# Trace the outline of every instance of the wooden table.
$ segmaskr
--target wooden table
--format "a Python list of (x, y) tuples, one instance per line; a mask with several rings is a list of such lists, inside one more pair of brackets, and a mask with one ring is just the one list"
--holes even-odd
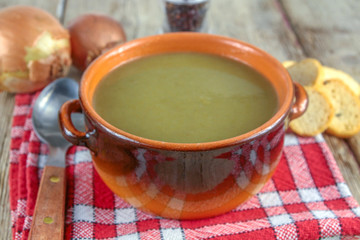
[[(243, 40), (259, 47), (268, 52), (281, 61), (288, 60), (300, 60), (307, 57), (312, 57), (318, 59), (325, 65), (343, 70), (353, 76), (356, 80), (360, 81), (360, 0), (354, 0), (301, 0), (212, 0), (208, 14), (210, 31), (215, 34), (223, 35)], [(49, 1), (35, 0), (0, 0), (0, 8), (17, 4), (23, 4), (35, 6), (45, 9), (57, 17), (66, 26), (78, 15), (90, 12), (95, 12), (110, 15), (123, 24), (129, 40), (158, 33), (162, 23), (161, 15), (160, 0), (105, 0), (101, 1), (91, 0), (53, 0)], [(10, 131), (14, 104), (14, 94), (2, 92), (0, 96), (0, 230), (2, 239), (11, 239), (8, 183)], [(341, 139), (323, 134), (335, 157), (338, 165), (354, 197), (360, 202), (360, 134), (350, 139)], [(80, 74), (74, 70), (70, 75), (78, 79)]]

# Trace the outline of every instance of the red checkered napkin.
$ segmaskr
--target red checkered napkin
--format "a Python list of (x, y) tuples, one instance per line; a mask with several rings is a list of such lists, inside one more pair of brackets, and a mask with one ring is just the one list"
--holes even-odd
[[(215, 217), (201, 220), (183, 221), (164, 219), (147, 214), (134, 208), (112, 193), (104, 184), (94, 169), (88, 149), (80, 147), (70, 147), (67, 157), (67, 193), (65, 234), (67, 239), (180, 239), (320, 239), (353, 239), (360, 235), (360, 207), (351, 194), (340, 173), (335, 161), (322, 137), (310, 138), (300, 138), (290, 134), (286, 134), (284, 153), (274, 176), (257, 195), (231, 212)], [(39, 141), (32, 128), (31, 115), (33, 103), (36, 95), (22, 94), (16, 96), (16, 104), (13, 115), (13, 121), (10, 164), (10, 192), (13, 239), (27, 239), (30, 227), (42, 168), (47, 157), (47, 146)]]

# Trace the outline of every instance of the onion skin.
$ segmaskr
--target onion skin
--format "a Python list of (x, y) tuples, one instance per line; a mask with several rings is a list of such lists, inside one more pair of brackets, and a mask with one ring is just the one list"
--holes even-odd
[(27, 53), (27, 49), (33, 48), (41, 36), (46, 32), (55, 40), (65, 39), (68, 43), (70, 37), (68, 31), (52, 15), (41, 9), (29, 6), (17, 6), (0, 9), (0, 90), (3, 90), (16, 93), (23, 92), (32, 92), (42, 88), (55, 79), (66, 75), (71, 65), (70, 46), (69, 42), (65, 47), (52, 51), (51, 54), (43, 58), (26, 61), (25, 57)]
[(115, 46), (124, 43), (126, 40), (126, 36), (121, 24), (108, 16), (97, 14), (84, 14), (71, 22), (68, 28), (70, 34), (70, 38), (72, 53), (71, 53), (74, 66), (78, 68), (79, 70), (84, 71), (86, 68), (96, 57)]

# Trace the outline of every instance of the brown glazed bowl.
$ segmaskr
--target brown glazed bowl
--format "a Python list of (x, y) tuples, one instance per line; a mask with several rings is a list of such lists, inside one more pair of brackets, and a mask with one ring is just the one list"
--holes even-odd
[[(82, 76), (80, 87), (80, 100), (69, 101), (62, 106), (59, 116), (61, 128), (65, 138), (73, 144), (85, 146), (91, 150), (94, 166), (104, 182), (113, 192), (138, 209), (163, 217), (179, 219), (192, 219), (210, 217), (230, 211), (258, 192), (273, 174), (282, 153), (285, 131), (288, 121), (299, 116), (305, 111), (307, 104), (307, 95), (302, 87), (293, 83), (286, 69), (274, 58), (260, 49), (243, 42), (225, 37), (198, 33), (171, 33), (134, 40), (115, 48), (96, 59)], [(92, 105), (92, 100), (95, 88), (105, 75), (122, 63), (147, 56), (173, 52), (195, 52), (219, 55), (247, 64), (265, 76), (276, 90), (279, 104), (277, 113), (263, 125), (245, 134), (224, 140), (202, 143), (171, 143), (152, 140), (130, 134), (109, 124), (97, 114)], [(83, 112), (86, 124), (86, 133), (76, 129), (71, 121), (72, 112)]]

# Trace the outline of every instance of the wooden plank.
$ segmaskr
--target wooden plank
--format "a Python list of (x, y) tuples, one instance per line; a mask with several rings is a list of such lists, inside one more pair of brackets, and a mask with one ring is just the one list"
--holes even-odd
[(264, 50), (272, 55), (279, 60), (282, 61), (289, 59), (298, 59), (303, 56), (301, 48), (296, 47), (296, 37), (289, 27), (284, 18), (277, 0), (266, 1), (258, 0), (253, 1), (213, 1), (212, 0), (208, 18), (209, 24), (209, 29), (211, 33), (223, 35), (231, 37), (248, 42)]
[[(12, 94), (4, 92), (0, 92), (0, 161), (0, 215), (0, 219), (1, 239), (11, 239), (11, 219), (9, 203), (8, 172), (9, 174), (9, 161), (10, 137), (12, 118), (12, 114), (14, 106), (14, 100), (15, 94)], [(26, 0), (0, 0), (0, 8), (21, 4), (24, 5), (30, 5), (38, 7), (46, 10), (55, 16), (56, 16), (56, 13), (58, 5), (58, 1)]]
[[(360, 6), (359, 1), (353, 0), (338, 1), (334, 0), (300, 1), (292, 0), (282, 1), (281, 5), (284, 9), (290, 26), (294, 29), (295, 34), (306, 56), (317, 58), (325, 65), (333, 67), (347, 72), (360, 82), (360, 14), (359, 16)], [(360, 133), (354, 137), (347, 140), (341, 140), (331, 137), (326, 137), (327, 142), (336, 158), (338, 165), (355, 198), (360, 202), (360, 196), (359, 192), (360, 188)], [(351, 151), (355, 154), (350, 153)]]
[(360, 62), (360, 2), (357, 0), (345, 0), (341, 1), (333, 0), (302, 1), (292, 0), (281, 0), (282, 4), (287, 13), (291, 24), (303, 49), (307, 56), (318, 58), (323, 64), (343, 70), (353, 76), (356, 80), (360, 82), (360, 70), (359, 66)]
[(350, 148), (354, 154), (357, 162), (358, 162), (359, 166), (360, 164), (360, 133), (357, 134), (357, 135), (349, 139), (347, 139), (347, 143), (349, 144)]
[(11, 239), (11, 219), (9, 205), (9, 189), (8, 185), (9, 169), (9, 159), (10, 139), (10, 134), (12, 118), (12, 114), (14, 103), (14, 95), (7, 93), (0, 93), (0, 137), (1, 135), (0, 142), (0, 190), (0, 229), (3, 229), (1, 234), (6, 238), (3, 239)]
[(359, 202), (360, 196), (360, 186), (359, 182), (360, 178), (360, 169), (358, 165), (357, 161), (346, 142), (341, 139), (335, 137), (324, 133), (324, 137), (328, 145), (332, 151), (341, 172), (347, 184), (355, 199)]
[(49, 12), (55, 16), (57, 16), (56, 11), (57, 13), (58, 4), (59, 0), (44, 1), (42, 0), (0, 0), (0, 8), (3, 8), (8, 6), (21, 5), (28, 5), (41, 8)]
[(128, 41), (137, 38), (156, 34), (160, 32), (162, 25), (162, 14), (160, 2), (159, 0), (130, 0), (132, 1), (124, 0), (103, 1), (89, 0), (68, 1), (65, 17), (65, 26), (68, 26), (69, 23), (78, 16), (82, 14), (91, 13), (105, 14), (112, 17), (118, 21), (123, 25)]

